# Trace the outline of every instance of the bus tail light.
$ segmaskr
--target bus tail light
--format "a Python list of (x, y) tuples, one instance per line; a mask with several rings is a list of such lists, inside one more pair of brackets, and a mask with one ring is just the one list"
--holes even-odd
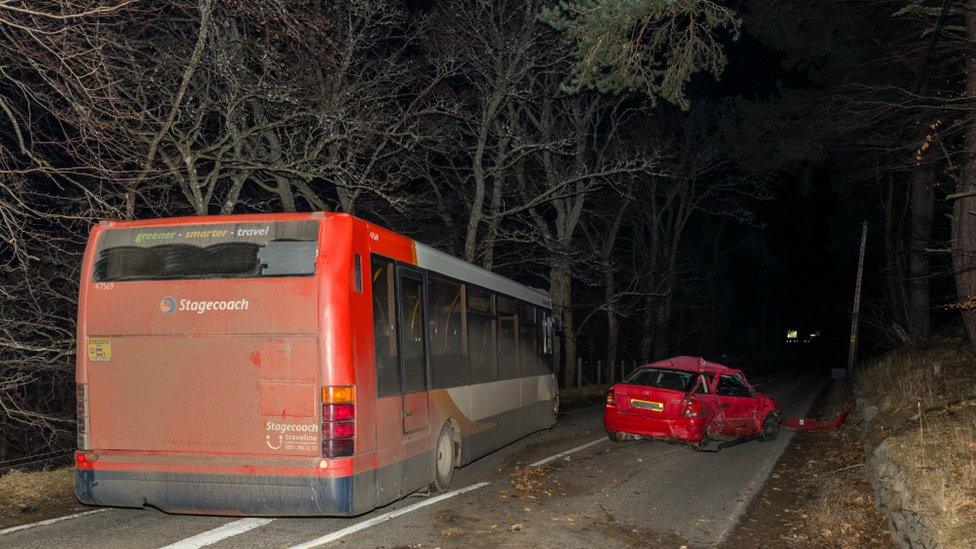
[(75, 455), (75, 461), (77, 470), (93, 470), (93, 462), (88, 460), (87, 456), (83, 453), (80, 452)]
[(87, 450), (89, 447), (88, 405), (87, 384), (83, 383), (76, 383), (76, 404), (77, 418), (76, 422), (77, 438), (78, 450)]
[(330, 458), (350, 456), (354, 453), (355, 425), (355, 386), (328, 386), (322, 388), (322, 456)]

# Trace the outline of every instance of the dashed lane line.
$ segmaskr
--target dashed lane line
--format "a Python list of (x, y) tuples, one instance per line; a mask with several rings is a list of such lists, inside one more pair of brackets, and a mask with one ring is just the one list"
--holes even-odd
[(216, 543), (227, 538), (238, 535), (267, 524), (275, 519), (257, 518), (246, 518), (225, 524), (219, 527), (196, 535), (164, 547), (163, 549), (195, 549)]
[(292, 547), (289, 549), (308, 549), (326, 544), (408, 513), (436, 503), (483, 487), (489, 484), (488, 482), (481, 482), (463, 488), (442, 494), (408, 506), (377, 516), (304, 543)]
[(108, 509), (102, 508), (64, 516), (27, 524), (11, 527), (6, 529), (0, 530), (0, 535), (4, 535), (36, 527), (49, 525), (64, 521), (107, 511)]
[(529, 467), (537, 467), (543, 465), (552, 461), (587, 448), (606, 441), (609, 439), (606, 437), (601, 437), (601, 438), (574, 448), (565, 451), (543, 459), (529, 465)]

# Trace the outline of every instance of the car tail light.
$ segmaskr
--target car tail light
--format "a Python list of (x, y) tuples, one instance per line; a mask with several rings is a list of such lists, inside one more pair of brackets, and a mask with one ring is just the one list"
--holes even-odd
[(322, 456), (330, 458), (350, 456), (354, 453), (355, 425), (355, 386), (328, 386), (322, 388)]
[(87, 389), (87, 384), (83, 383), (76, 383), (76, 404), (77, 418), (76, 422), (77, 438), (77, 445), (79, 450), (87, 450), (89, 446), (88, 404)]
[(613, 388), (611, 388), (607, 395), (606, 402), (606, 406), (609, 407), (613, 407), (615, 404), (615, 397)]
[(699, 417), (701, 410), (700, 405), (697, 401), (693, 400), (688, 400), (686, 399), (683, 404), (681, 414), (683, 417), (694, 418)]

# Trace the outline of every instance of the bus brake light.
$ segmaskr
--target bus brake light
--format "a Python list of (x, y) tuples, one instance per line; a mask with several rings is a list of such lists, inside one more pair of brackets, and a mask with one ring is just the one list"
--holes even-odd
[(355, 423), (355, 386), (328, 386), (322, 388), (322, 456), (330, 458), (350, 456), (354, 453)]

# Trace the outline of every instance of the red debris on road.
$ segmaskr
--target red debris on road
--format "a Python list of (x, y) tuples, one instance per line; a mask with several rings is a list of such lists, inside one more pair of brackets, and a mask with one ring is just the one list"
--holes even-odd
[(813, 419), (799, 418), (786, 418), (781, 422), (781, 426), (790, 429), (800, 431), (819, 431), (834, 430), (843, 425), (851, 411), (850, 408), (841, 413), (833, 420), (829, 422), (821, 422)]

